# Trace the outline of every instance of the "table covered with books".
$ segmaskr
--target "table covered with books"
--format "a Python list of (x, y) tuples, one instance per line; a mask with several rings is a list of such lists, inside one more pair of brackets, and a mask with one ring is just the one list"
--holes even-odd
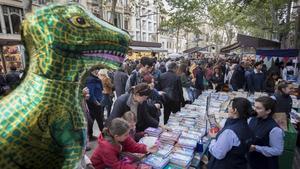
[[(163, 130), (160, 128), (147, 128), (144, 132), (148, 135), (139, 141), (150, 147), (156, 144), (160, 145), (157, 153), (141, 157), (139, 162), (156, 169), (189, 168), (201, 168), (201, 162), (207, 153), (210, 140), (206, 133), (213, 128), (222, 128), (224, 125), (228, 117), (227, 109), (231, 99), (238, 97), (242, 97), (247, 98), (250, 102), (254, 103), (254, 100), (259, 97), (265, 95), (264, 93), (257, 93), (254, 95), (250, 95), (246, 92), (239, 92), (221, 93), (223, 92), (216, 93), (212, 91), (204, 91), (192, 104), (188, 104), (181, 108), (181, 111), (171, 115), (166, 126), (167, 130)], [(288, 156), (292, 161), (294, 153), (290, 153), (290, 149), (295, 147), (295, 134), (294, 129), (289, 122), (285, 130), (286, 137), (285, 138), (285, 150), (283, 155), (280, 159), (282, 165), (290, 166), (291, 161), (282, 159)]]
[(207, 136), (207, 132), (210, 127), (217, 125), (214, 116), (209, 116), (210, 106), (210, 94), (203, 94), (192, 104), (187, 104), (185, 107), (181, 108), (181, 111), (171, 115), (166, 126), (167, 131), (160, 128), (147, 128), (145, 132), (147, 136), (142, 138), (139, 142), (145, 144), (150, 147), (155, 144), (159, 144), (159, 149), (157, 153), (146, 156), (141, 159), (140, 162), (152, 167), (153, 168), (163, 168), (167, 169), (176, 168), (200, 168), (202, 159), (205, 155), (207, 151), (210, 140)]

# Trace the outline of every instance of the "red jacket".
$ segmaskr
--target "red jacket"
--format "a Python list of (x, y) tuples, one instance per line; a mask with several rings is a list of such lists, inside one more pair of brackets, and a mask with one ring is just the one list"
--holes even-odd
[(125, 141), (120, 144), (114, 144), (109, 141), (100, 134), (99, 138), (98, 139), (98, 145), (93, 154), (91, 158), (92, 163), (95, 168), (96, 169), (112, 168), (113, 169), (136, 169), (138, 165), (130, 164), (120, 160), (119, 156), (121, 151), (128, 152), (137, 153), (141, 153), (146, 154), (147, 152), (146, 145), (137, 143), (130, 137), (128, 137)]

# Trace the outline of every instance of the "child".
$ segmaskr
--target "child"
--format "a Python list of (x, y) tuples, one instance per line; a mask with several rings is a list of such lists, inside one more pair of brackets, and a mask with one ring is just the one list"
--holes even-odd
[(136, 131), (136, 125), (137, 119), (134, 113), (130, 111), (127, 112), (121, 117), (128, 122), (130, 129), (129, 135), (134, 139), (135, 139)]
[(134, 164), (129, 164), (123, 161), (119, 160), (120, 153), (122, 152), (143, 153), (143, 154), (156, 152), (158, 150), (157, 145), (147, 149), (146, 145), (137, 143), (129, 136), (130, 128), (129, 124), (124, 119), (118, 118), (114, 118), (111, 122), (108, 127), (104, 129), (102, 135), (100, 135), (98, 139), (98, 143), (99, 143), (92, 156), (91, 159), (93, 166), (97, 169), (111, 168), (114, 169), (116, 168), (121, 169), (134, 169), (139, 167)]

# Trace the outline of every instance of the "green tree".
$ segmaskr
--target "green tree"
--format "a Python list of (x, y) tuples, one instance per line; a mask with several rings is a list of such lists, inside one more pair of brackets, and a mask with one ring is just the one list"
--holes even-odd
[(168, 2), (171, 7), (171, 9), (168, 13), (169, 19), (165, 21), (162, 21), (161, 26), (160, 24), (160, 29), (165, 30), (170, 33), (175, 34), (176, 38), (176, 52), (178, 52), (179, 46), (179, 37), (180, 33), (187, 32), (192, 32), (196, 34), (200, 34), (201, 33), (200, 26), (202, 24), (198, 18), (202, 15), (199, 14), (201, 13), (199, 9), (200, 4), (200, 0), (191, 0), (187, 1), (183, 0), (169, 0)]

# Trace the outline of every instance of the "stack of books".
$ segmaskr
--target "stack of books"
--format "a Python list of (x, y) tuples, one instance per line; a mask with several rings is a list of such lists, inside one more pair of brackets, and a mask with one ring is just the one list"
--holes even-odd
[(152, 154), (150, 155), (143, 160), (143, 164), (144, 163), (151, 166), (155, 169), (163, 169), (169, 162), (169, 158), (163, 158), (160, 156), (154, 155)]
[(174, 146), (166, 144), (167, 145), (162, 145), (156, 153), (156, 155), (160, 156), (164, 158), (168, 157), (171, 153), (173, 149)]
[(162, 129), (160, 128), (156, 128), (148, 127), (145, 131), (145, 133), (149, 135), (149, 136), (158, 137), (160, 137), (158, 136), (162, 133)]
[(172, 153), (170, 156), (170, 162), (173, 164), (180, 166), (184, 168), (188, 168), (191, 163), (192, 160), (192, 156), (188, 156), (177, 153)]
[(188, 148), (193, 150), (195, 149), (197, 145), (197, 141), (196, 140), (188, 139), (180, 137), (178, 141), (178, 145), (184, 148)]
[(201, 138), (201, 132), (200, 134), (195, 132), (193, 132), (187, 131), (189, 132), (183, 132), (181, 133), (181, 137), (179, 138), (189, 139), (194, 140), (198, 142)]
[(180, 147), (174, 147), (172, 152), (175, 153), (181, 154), (187, 156), (191, 156), (191, 158), (194, 154), (194, 151), (191, 149)]
[(141, 138), (139, 141), (139, 143), (144, 144), (148, 147), (146, 148), (150, 148), (157, 144), (158, 137), (157, 139), (157, 137), (153, 137), (148, 136)]
[(170, 132), (163, 132), (160, 136), (159, 140), (160, 140), (161, 143), (165, 144), (174, 145), (175, 143), (178, 139), (180, 135), (180, 133)]

